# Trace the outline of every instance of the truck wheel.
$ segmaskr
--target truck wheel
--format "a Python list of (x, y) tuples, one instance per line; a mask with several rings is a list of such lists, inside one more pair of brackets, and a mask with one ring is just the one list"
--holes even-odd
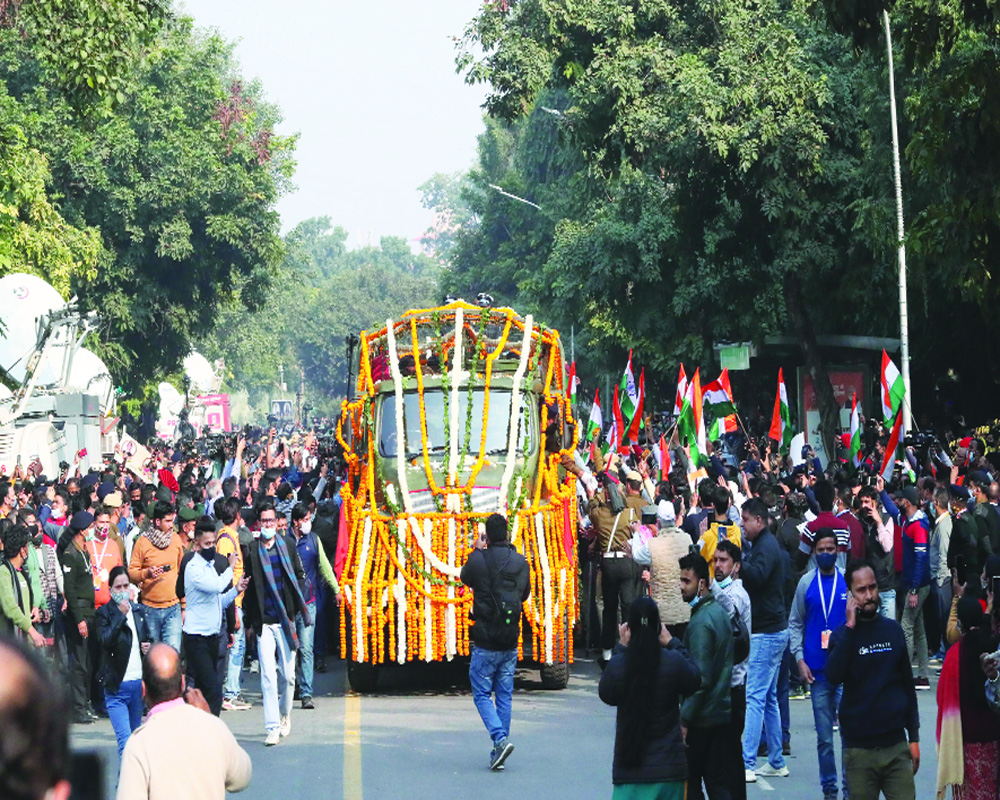
[(546, 689), (560, 690), (567, 687), (569, 675), (569, 666), (567, 662), (557, 662), (552, 664), (543, 664), (540, 669), (542, 687)]
[(348, 662), (348, 678), (351, 689), (359, 693), (369, 693), (374, 691), (376, 687), (379, 673), (379, 666), (366, 663), (360, 663), (352, 660)]

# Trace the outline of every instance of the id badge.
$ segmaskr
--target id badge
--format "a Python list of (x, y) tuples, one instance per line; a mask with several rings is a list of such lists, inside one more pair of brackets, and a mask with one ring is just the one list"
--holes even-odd
[(828, 649), (831, 632), (830, 630), (823, 630), (821, 633), (821, 648), (825, 650)]

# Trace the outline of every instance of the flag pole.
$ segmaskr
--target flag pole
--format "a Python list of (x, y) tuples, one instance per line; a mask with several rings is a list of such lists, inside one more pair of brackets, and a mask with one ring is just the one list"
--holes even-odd
[(901, 371), (905, 392), (905, 400), (903, 404), (903, 427), (906, 432), (911, 431), (912, 419), (912, 411), (908, 401), (911, 396), (907, 292), (907, 278), (900, 162), (895, 93), (894, 84), (894, 69), (890, 22), (888, 12), (883, 9), (883, 14), (887, 43), (889, 76), (890, 110), (892, 130), (894, 178), (895, 187), (897, 220), (900, 323)]

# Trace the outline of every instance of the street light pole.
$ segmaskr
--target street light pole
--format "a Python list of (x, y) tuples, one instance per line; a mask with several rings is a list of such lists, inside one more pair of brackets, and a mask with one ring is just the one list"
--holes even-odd
[(889, 74), (890, 108), (892, 130), (894, 178), (896, 198), (898, 249), (901, 363), (901, 372), (905, 391), (902, 407), (902, 426), (905, 433), (911, 431), (912, 415), (912, 396), (910, 378), (906, 259), (904, 237), (904, 226), (898, 132), (894, 80), (894, 67), (889, 14), (883, 9), (883, 14), (887, 43)]

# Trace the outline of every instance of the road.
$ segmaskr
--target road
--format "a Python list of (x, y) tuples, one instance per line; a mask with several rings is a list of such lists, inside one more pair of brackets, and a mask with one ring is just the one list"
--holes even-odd
[[(316, 675), (316, 710), (293, 710), (291, 735), (275, 747), (265, 748), (258, 675), (244, 673), (246, 696), (255, 705), (251, 711), (223, 712), (223, 717), (254, 762), (254, 778), (240, 800), (375, 798), (509, 800), (513, 797), (562, 798), (609, 798), (615, 710), (603, 705), (596, 694), (600, 671), (593, 660), (576, 661), (568, 688), (562, 691), (543, 691), (536, 671), (517, 671), (511, 739), (517, 747), (503, 772), (491, 773), (487, 767), (490, 742), (472, 704), (464, 665), (424, 664), (382, 670), (377, 694), (359, 697), (346, 691), (346, 670), (336, 661), (328, 673)], [(791, 702), (792, 756), (786, 760), (792, 775), (747, 786), (749, 799), (821, 797), (810, 702)], [(117, 754), (109, 721), (103, 720), (91, 726), (73, 726), (73, 751), (94, 750), (105, 759), (105, 797), (114, 797)], [(935, 796), (934, 732), (936, 716), (935, 692), (918, 692), (922, 732), (922, 764), (917, 777), (917, 798)], [(178, 761), (193, 769), (198, 763), (197, 743), (178, 743)]]

